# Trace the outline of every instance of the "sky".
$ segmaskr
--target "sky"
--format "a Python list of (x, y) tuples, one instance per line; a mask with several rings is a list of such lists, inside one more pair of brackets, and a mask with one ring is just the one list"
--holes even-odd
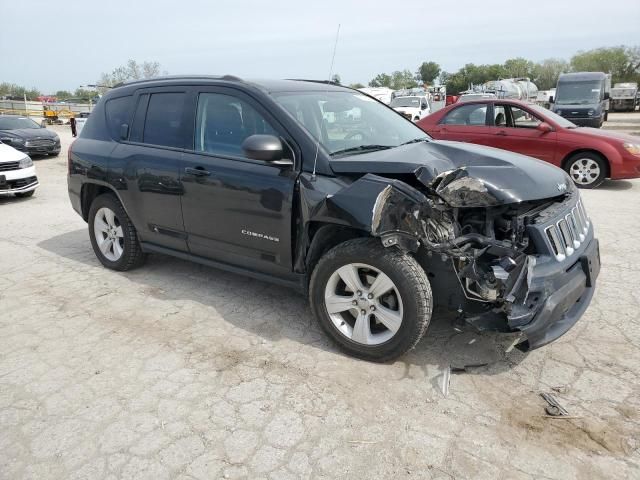
[(578, 51), (604, 46), (640, 45), (640, 0), (615, 0), (616, 15), (607, 13), (607, 3), (601, 0), (507, 1), (495, 2), (459, 0), (455, 2), (425, 0), (397, 2), (329, 0), (318, 2), (287, 0), (256, 1), (172, 0), (0, 0), (3, 21), (0, 30), (0, 81), (35, 87), (48, 94), (62, 89), (71, 90), (96, 81), (102, 72), (108, 72), (132, 59), (140, 61), (158, 61), (169, 74), (231, 74), (248, 78), (328, 78), (337, 28), (341, 24), (333, 72), (340, 75), (343, 83), (366, 83), (378, 73), (408, 68), (414, 72), (423, 61), (437, 61), (445, 71), (454, 72), (466, 63), (500, 63), (509, 58), (520, 56), (536, 61), (551, 57), (569, 58)]

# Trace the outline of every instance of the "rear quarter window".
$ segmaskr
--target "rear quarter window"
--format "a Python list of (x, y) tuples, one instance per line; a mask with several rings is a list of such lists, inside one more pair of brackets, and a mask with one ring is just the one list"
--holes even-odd
[(126, 96), (122, 97), (111, 99), (106, 102), (105, 108), (107, 128), (111, 137), (116, 141), (120, 141), (120, 133), (122, 124), (128, 124), (131, 116), (132, 100), (132, 96)]

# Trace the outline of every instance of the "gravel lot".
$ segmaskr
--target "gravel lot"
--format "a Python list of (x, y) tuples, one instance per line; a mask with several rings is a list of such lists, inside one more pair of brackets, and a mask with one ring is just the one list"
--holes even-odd
[[(337, 352), (316, 326), (304, 299), (283, 288), (163, 256), (151, 256), (144, 268), (123, 274), (103, 269), (91, 250), (85, 223), (70, 207), (66, 190), (66, 157), (37, 159), (41, 186), (32, 199), (0, 199), (0, 477), (4, 479), (160, 479), (268, 478), (280, 480), (304, 478), (421, 479), (606, 479), (640, 478), (640, 268), (638, 264), (640, 180), (608, 182), (599, 190), (582, 193), (601, 242), (602, 270), (594, 301), (580, 323), (560, 341), (526, 355), (510, 348), (515, 336), (453, 331), (450, 317), (439, 315), (416, 350), (395, 364), (381, 365), (354, 360)], [(575, 419), (560, 420), (546, 418), (540, 392), (552, 392)], [(448, 397), (441, 392), (442, 372), (448, 365), (489, 364), (452, 375)], [(61, 134), (64, 153), (71, 139), (68, 127), (53, 127)]]

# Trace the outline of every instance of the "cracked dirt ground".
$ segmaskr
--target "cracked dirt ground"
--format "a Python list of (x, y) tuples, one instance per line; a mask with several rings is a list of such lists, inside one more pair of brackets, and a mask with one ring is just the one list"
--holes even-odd
[[(471, 479), (615, 479), (640, 478), (640, 327), (640, 267), (636, 256), (640, 242), (640, 181), (607, 182), (600, 190), (582, 192), (601, 242), (602, 270), (593, 304), (578, 325), (559, 342), (527, 354), (507, 350), (514, 336), (453, 331), (449, 317), (438, 316), (417, 348), (400, 361), (387, 365), (365, 363), (339, 354), (315, 325), (304, 299), (283, 288), (163, 256), (152, 256), (143, 268), (127, 273), (108, 271), (99, 264), (90, 247), (86, 226), (71, 208), (66, 194), (65, 156), (36, 161), (42, 185), (32, 199), (0, 199), (0, 479), (204, 479), (227, 478)], [(541, 391), (551, 392), (575, 419), (561, 420), (545, 418)], [(443, 397), (437, 384), (446, 365), (488, 364), (451, 377), (449, 396)], [(61, 133), (64, 153), (70, 140), (66, 127), (55, 127)]]

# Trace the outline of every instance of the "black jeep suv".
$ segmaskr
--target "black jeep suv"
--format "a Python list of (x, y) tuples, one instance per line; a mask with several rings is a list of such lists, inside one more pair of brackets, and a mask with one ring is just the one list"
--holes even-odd
[(97, 257), (108, 269), (127, 270), (141, 265), (146, 252), (163, 253), (290, 286), (308, 295), (313, 313), (326, 332), (345, 350), (364, 359), (390, 361), (413, 347), (427, 329), (434, 302), (457, 311), (470, 325), (524, 333), (520, 349), (532, 349), (553, 341), (571, 328), (590, 304), (599, 270), (598, 242), (577, 190), (562, 170), (535, 159), (495, 149), (447, 141), (434, 141), (402, 116), (375, 99), (357, 91), (320, 82), (300, 81), (246, 81), (230, 76), (217, 77), (171, 77), (126, 83), (112, 90), (101, 99), (69, 153), (68, 189), (73, 208), (88, 222), (90, 239)]

